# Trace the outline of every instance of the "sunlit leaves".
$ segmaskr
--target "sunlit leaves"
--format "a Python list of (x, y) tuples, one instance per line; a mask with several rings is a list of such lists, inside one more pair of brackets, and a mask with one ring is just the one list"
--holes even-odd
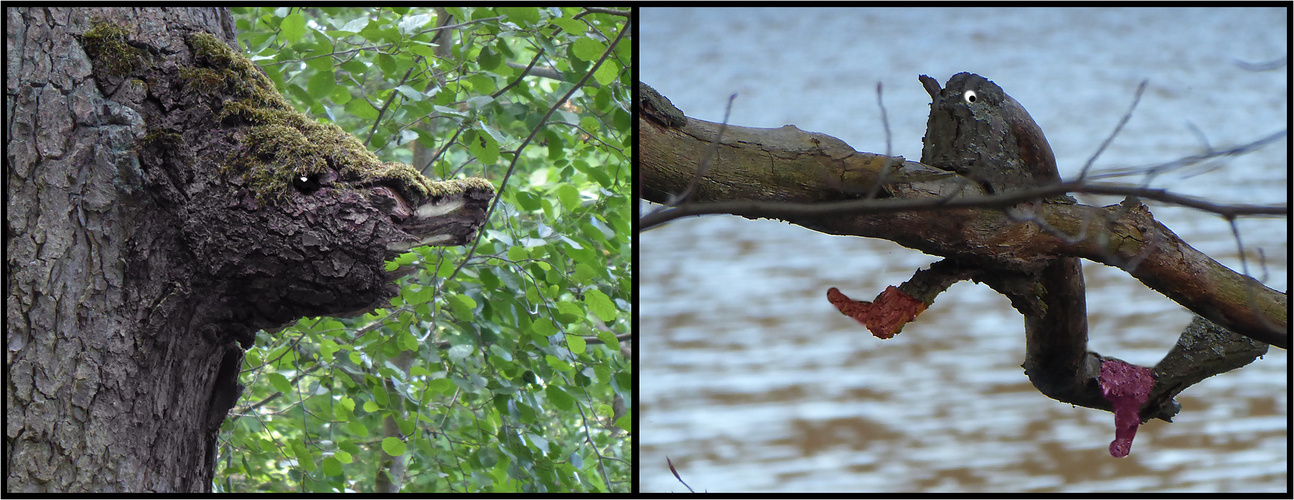
[(616, 316), (615, 306), (607, 295), (596, 289), (590, 289), (585, 292), (585, 302), (591, 311), (604, 321), (612, 321)]
[(596, 61), (606, 49), (605, 44), (591, 38), (583, 37), (575, 41), (573, 47), (573, 52), (575, 56), (587, 61)]
[(405, 454), (407, 450), (406, 444), (398, 438), (390, 437), (382, 439), (381, 446), (384, 452), (392, 456), (400, 456)]
[(304, 17), (299, 10), (285, 17), (280, 25), (284, 39), (289, 42), (295, 42), (301, 38), (305, 32), (305, 21)]

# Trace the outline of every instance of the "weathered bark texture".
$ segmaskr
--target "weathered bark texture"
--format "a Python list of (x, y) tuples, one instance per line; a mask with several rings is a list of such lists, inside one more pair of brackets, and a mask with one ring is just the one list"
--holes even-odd
[(353, 314), (382, 304), (396, 289), (383, 261), (416, 244), (461, 245), (480, 228), (493, 189), (481, 179), (436, 183), (398, 165), (378, 162), (351, 137), (294, 113), (259, 69), (228, 51), (236, 37), (228, 8), (7, 8), (6, 13), (6, 229), (6, 485), (10, 492), (117, 491), (201, 492), (211, 490), (217, 430), (241, 392), (237, 377), (257, 329), (277, 327), (305, 316)]
[[(1122, 268), (1144, 283), (1202, 316), (1178, 340), (1192, 349), (1175, 349), (1154, 369), (1159, 381), (1142, 407), (1141, 418), (1169, 419), (1179, 410), (1171, 397), (1202, 378), (1247, 364), (1267, 350), (1267, 343), (1288, 349), (1287, 296), (1228, 269), (1193, 248), (1155, 220), (1143, 204), (1133, 202), (1107, 207), (1090, 207), (1059, 199), (1033, 206), (1013, 206), (1031, 197), (1011, 198), (1037, 184), (1020, 180), (1020, 175), (1038, 176), (1037, 166), (1024, 162), (999, 175), (971, 172), (971, 162), (952, 161), (946, 168), (969, 175), (972, 180), (932, 165), (856, 151), (837, 139), (787, 126), (777, 130), (728, 126), (716, 145), (720, 125), (687, 117), (663, 97), (646, 87), (639, 95), (640, 192), (645, 199), (666, 204), (678, 202), (676, 194), (691, 191), (686, 203), (710, 205), (693, 213), (720, 213), (781, 219), (823, 233), (883, 238), (946, 259), (897, 289), (928, 304), (952, 283), (966, 278), (982, 282), (1010, 298), (1014, 307), (1025, 316), (1029, 347), (1025, 367), (1034, 385), (1049, 398), (1111, 411), (1096, 381), (1103, 362), (1114, 359), (1086, 351), (1086, 322), (1079, 257)], [(1018, 158), (1047, 157), (1031, 140), (1020, 143), (970, 145), (969, 150), (1010, 153)], [(947, 207), (935, 202), (990, 192), (1004, 193), (1000, 202), (988, 208)], [(927, 145), (929, 151), (957, 161), (967, 144)], [(803, 209), (805, 203), (842, 209), (832, 214)], [(985, 124), (982, 130), (1014, 130), (1010, 120), (998, 125)], [(880, 210), (859, 213), (861, 200)], [(944, 124), (945, 133), (971, 129)], [(833, 302), (846, 303), (850, 299), (835, 296)]]
[[(1008, 207), (1029, 199), (1026, 193), (983, 199), (980, 184), (941, 169), (896, 157), (859, 152), (838, 139), (788, 126), (770, 130), (729, 125), (717, 147), (713, 143), (720, 125), (688, 117), (682, 126), (667, 126), (658, 109), (673, 108), (665, 99), (650, 103), (639, 100), (639, 189), (643, 199), (669, 205), (677, 194), (692, 189), (687, 214), (726, 213), (751, 218), (775, 218), (824, 233), (881, 238), (933, 255), (956, 258), (971, 264), (1027, 270), (1030, 262), (1060, 255), (1078, 257), (1120, 268), (1151, 288), (1221, 326), (1248, 337), (1283, 348), (1289, 348), (1287, 295), (1227, 268), (1182, 241), (1170, 229), (1157, 222), (1144, 205), (1135, 202), (1102, 207), (1073, 204), (1043, 204), (1034, 216), (1068, 238), (1012, 218), (998, 207)], [(709, 169), (698, 176), (698, 168), (710, 157)]]

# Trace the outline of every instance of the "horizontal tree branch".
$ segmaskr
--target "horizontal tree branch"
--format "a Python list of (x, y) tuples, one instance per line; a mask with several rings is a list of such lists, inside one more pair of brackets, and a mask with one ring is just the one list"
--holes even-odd
[[(721, 125), (690, 118), (680, 120), (657, 113), (670, 106), (667, 101), (640, 109), (640, 193), (644, 199), (670, 205), (674, 194), (692, 190), (686, 204), (641, 218), (639, 228), (649, 228), (670, 218), (707, 213), (724, 213), (753, 218), (775, 218), (824, 233), (881, 238), (927, 253), (997, 267), (1028, 269), (1053, 256), (1075, 256), (1118, 267), (1157, 291), (1206, 318), (1243, 335), (1288, 349), (1287, 295), (1268, 288), (1253, 278), (1234, 272), (1190, 246), (1156, 220), (1144, 206), (1133, 200), (1107, 207), (1053, 203), (1019, 206), (1023, 202), (1066, 192), (1139, 196), (1213, 212), (1229, 219), (1243, 215), (1286, 215), (1286, 206), (1220, 205), (1159, 190), (1128, 186), (1064, 183), (1004, 196), (984, 197), (977, 183), (947, 171), (895, 157), (859, 152), (836, 138), (787, 126), (771, 130), (728, 125), (718, 145), (713, 142)], [(695, 169), (709, 157), (711, 162), (702, 176)]]

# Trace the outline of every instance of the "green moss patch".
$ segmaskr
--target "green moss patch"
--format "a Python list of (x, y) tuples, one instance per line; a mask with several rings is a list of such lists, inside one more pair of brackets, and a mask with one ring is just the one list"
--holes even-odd
[(217, 117), (222, 121), (234, 115), (251, 125), (243, 139), (244, 147), (226, 158), (225, 169), (226, 174), (240, 175), (262, 199), (283, 199), (290, 191), (292, 178), (323, 173), (331, 168), (339, 172), (341, 184), (348, 181), (365, 184), (382, 183), (398, 187), (415, 205), (428, 197), (437, 197), (472, 188), (493, 189), (485, 179), (436, 183), (425, 177), (412, 167), (402, 163), (381, 161), (354, 137), (335, 125), (321, 123), (294, 109), (284, 100), (272, 83), (252, 62), (209, 33), (197, 33), (186, 39), (194, 51), (196, 61), (204, 66), (182, 70), (181, 75), (192, 88), (203, 93), (219, 93), (231, 99), (225, 101)]
[(98, 67), (102, 68), (110, 74), (118, 76), (126, 76), (143, 67), (145, 62), (145, 52), (126, 43), (129, 33), (123, 27), (101, 20), (96, 20), (90, 29), (81, 34), (82, 47)]

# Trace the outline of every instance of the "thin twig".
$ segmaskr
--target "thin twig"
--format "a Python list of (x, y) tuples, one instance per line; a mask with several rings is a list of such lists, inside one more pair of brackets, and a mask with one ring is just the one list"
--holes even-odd
[(1089, 159), (1083, 168), (1078, 178), (1080, 180), (1084, 179), (1095, 161), (1108, 146), (1129, 120), (1145, 89), (1148, 84), (1148, 80), (1143, 80), (1138, 87), (1135, 93), (1134, 99), (1126, 113), (1122, 117), (1116, 127)]
[(689, 492), (696, 493), (687, 483), (683, 481), (670, 460), (667, 455), (667, 463), (672, 474), (675, 476), (678, 481), (688, 488)]
[(684, 204), (695, 190), (700, 181), (713, 163), (718, 153), (718, 149), (729, 120), (733, 104), (737, 95), (738, 94), (734, 93), (729, 97), (722, 122), (716, 135), (702, 163), (698, 168), (695, 175), (684, 191), (674, 199), (670, 205), (678, 206)]
[(940, 210), (954, 208), (1002, 208), (1037, 199), (1071, 193), (1123, 196), (1133, 196), (1206, 211), (1225, 217), (1250, 216), (1288, 216), (1288, 205), (1227, 205), (1212, 203), (1199, 198), (1175, 194), (1165, 190), (1123, 185), (1095, 185), (1076, 181), (1050, 185), (998, 195), (948, 199), (940, 198), (857, 200), (822, 203), (768, 202), (749, 200), (740, 200), (705, 203), (694, 203), (653, 212), (640, 219), (640, 231), (645, 231), (671, 220), (696, 215), (723, 214), (782, 219), (792, 218), (874, 214)]
[[(887, 113), (883, 103), (882, 88), (882, 82), (877, 81), (877, 101), (880, 109), (882, 122), (886, 139), (886, 143), (885, 156), (891, 156), (892, 150), (892, 136), (887, 117)], [(881, 189), (886, 183), (890, 168), (882, 168), (880, 173), (876, 181), (872, 186), (865, 197), (867, 199), (874, 199)]]

